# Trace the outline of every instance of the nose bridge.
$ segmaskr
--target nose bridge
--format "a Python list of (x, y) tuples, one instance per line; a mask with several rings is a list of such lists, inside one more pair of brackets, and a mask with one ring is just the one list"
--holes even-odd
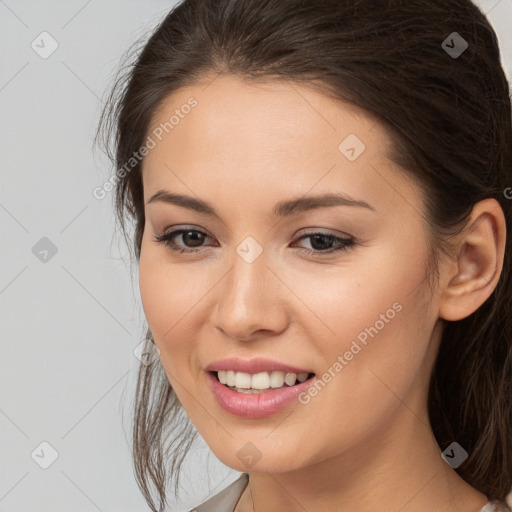
[(286, 324), (286, 313), (279, 294), (279, 288), (272, 273), (267, 266), (268, 262), (268, 254), (258, 242), (251, 237), (247, 237), (237, 248), (232, 260), (232, 268), (225, 277), (223, 284), (219, 290), (220, 295), (217, 306), (216, 325), (227, 334), (237, 339), (248, 339), (254, 332), (262, 330), (278, 331), (284, 328)]

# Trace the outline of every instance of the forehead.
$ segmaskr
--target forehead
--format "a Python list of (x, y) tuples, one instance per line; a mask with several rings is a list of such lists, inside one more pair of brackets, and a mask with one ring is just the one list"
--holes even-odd
[(144, 160), (143, 171), (145, 202), (158, 188), (171, 187), (188, 188), (199, 195), (214, 191), (238, 198), (244, 189), (247, 199), (260, 192), (273, 197), (304, 195), (310, 190), (321, 192), (332, 190), (360, 196), (363, 190), (367, 197), (378, 196), (387, 201), (396, 201), (397, 190), (407, 187), (404, 176), (392, 169), (393, 164), (386, 156), (390, 141), (382, 126), (362, 110), (349, 103), (335, 100), (310, 88), (288, 81), (255, 83), (231, 76), (219, 76), (182, 89), (166, 99), (154, 115), (148, 133), (157, 143)]
[[(382, 149), (387, 142), (386, 134), (376, 127), (376, 122), (362, 110), (347, 102), (337, 101), (314, 90), (289, 81), (250, 82), (242, 78), (230, 75), (216, 77), (198, 84), (180, 89), (163, 102), (153, 116), (150, 128), (157, 128), (168, 123), (174, 113), (179, 114), (181, 110), (187, 111), (174, 119), (172, 128), (162, 135), (172, 134), (174, 145), (190, 143), (190, 137), (203, 140), (198, 156), (205, 152), (212, 155), (218, 147), (223, 146), (223, 155), (231, 147), (239, 153), (258, 150), (262, 158), (268, 155), (274, 158), (280, 151), (294, 149), (294, 154), (310, 153), (311, 147), (321, 141), (322, 147), (330, 147), (345, 134), (353, 133), (370, 142), (374, 150)], [(190, 110), (187, 106), (191, 97), (198, 104)], [(366, 132), (373, 132), (370, 137)]]

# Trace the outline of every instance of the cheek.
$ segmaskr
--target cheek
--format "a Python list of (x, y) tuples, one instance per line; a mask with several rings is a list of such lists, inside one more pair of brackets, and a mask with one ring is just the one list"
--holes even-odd
[(186, 394), (182, 397), (180, 384), (191, 390), (196, 384), (201, 367), (197, 359), (199, 339), (198, 333), (205, 319), (205, 308), (209, 307), (209, 293), (218, 279), (218, 273), (199, 263), (181, 264), (170, 261), (170, 255), (159, 246), (153, 248), (150, 241), (145, 246), (143, 240), (139, 266), (139, 284), (142, 304), (147, 322), (151, 330), (156, 345), (160, 351), (160, 358), (165, 371), (180, 400), (186, 398)]
[[(160, 361), (165, 372), (168, 380), (181, 403), (187, 403), (187, 394), (183, 389), (193, 389), (193, 377), (190, 372), (190, 364), (192, 345), (186, 343), (186, 318), (187, 302), (179, 291), (181, 290), (178, 275), (174, 272), (169, 272), (169, 266), (151, 262), (147, 255), (140, 260), (139, 283), (142, 303), (145, 315), (156, 345), (160, 352)], [(188, 404), (189, 409), (194, 404)]]
[[(390, 244), (362, 250), (347, 258), (342, 265), (318, 268), (313, 275), (308, 267), (299, 272), (283, 268), (281, 273), (285, 278), (286, 282), (293, 283), (293, 291), (309, 309), (309, 314), (304, 313), (301, 317), (302, 321), (306, 321), (311, 330), (315, 323), (317, 335), (312, 339), (317, 339), (328, 352), (344, 348), (346, 343), (355, 338), (362, 332), (374, 327), (381, 333), (391, 330), (390, 326), (398, 326), (409, 315), (421, 316), (428, 305), (428, 298), (425, 292), (425, 270), (427, 254), (424, 244), (413, 244), (409, 247), (397, 247)], [(360, 338), (364, 340), (364, 333)]]
[(178, 358), (181, 345), (185, 346), (183, 332), (186, 328), (187, 314), (198, 299), (198, 292), (197, 283), (192, 282), (187, 272), (182, 271), (175, 265), (171, 265), (162, 254), (162, 251), (151, 248), (145, 248), (143, 243), (139, 267), (139, 285), (143, 310), (156, 344), (160, 350), (163, 364), (169, 359), (168, 354), (172, 348), (173, 359)]
[(167, 278), (161, 266), (153, 264), (149, 258), (141, 256), (139, 270), (139, 284), (142, 304), (146, 318), (154, 336), (161, 341), (162, 334), (172, 327), (172, 321), (175, 314), (175, 294), (171, 292)]
[(178, 265), (170, 261), (170, 256), (164, 248), (147, 238), (145, 232), (142, 243), (139, 266), (139, 284), (143, 309), (149, 325), (155, 337), (162, 341), (173, 338), (172, 333), (178, 328), (180, 320), (184, 318), (193, 305), (199, 298), (199, 293), (204, 293), (204, 288), (199, 287), (200, 272), (191, 272), (191, 267), (186, 265)]
[[(316, 315), (309, 315), (308, 324), (318, 352), (322, 356), (325, 366), (324, 380), (337, 383), (325, 386), (333, 391), (328, 398), (339, 404), (354, 404), (348, 410), (356, 410), (368, 401), (367, 396), (390, 396), (390, 392), (386, 385), (403, 397), (416, 377), (421, 374), (429, 344), (431, 330), (435, 321), (435, 312), (430, 305), (430, 295), (425, 275), (428, 252), (424, 241), (419, 239), (417, 243), (389, 245), (368, 250), (368, 258), (355, 259), (349, 265), (315, 277), (314, 286), (304, 277), (295, 279), (297, 295), (307, 298), (307, 304)], [(379, 381), (380, 376), (386, 384)]]

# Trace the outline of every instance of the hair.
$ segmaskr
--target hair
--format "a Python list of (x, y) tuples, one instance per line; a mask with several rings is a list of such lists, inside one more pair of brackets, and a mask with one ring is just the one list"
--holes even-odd
[[(505, 214), (507, 233), (512, 233), (512, 203), (505, 192), (512, 184), (512, 124), (509, 86), (501, 64), (497, 36), (483, 12), (468, 0), (183, 0), (168, 13), (125, 69), (120, 71), (102, 113), (96, 138), (102, 136), (103, 146), (118, 170), (130, 160), (148, 136), (153, 117), (171, 93), (202, 82), (207, 76), (225, 74), (249, 80), (282, 80), (308, 87), (361, 108), (384, 126), (392, 142), (391, 159), (421, 185), (430, 234), (437, 249), (446, 248), (451, 236), (460, 231), (476, 203), (486, 198), (496, 198)], [(444, 323), (440, 346), (429, 384), (428, 411), (434, 435), (442, 450), (456, 440), (470, 455), (456, 470), (462, 478), (489, 498), (504, 500), (512, 485), (512, 280), (510, 256), (505, 258), (498, 286), (479, 309), (463, 320)], [(133, 420), (133, 459), (138, 484), (152, 510), (165, 507), (167, 483), (174, 478), (176, 494), (181, 463), (197, 433), (186, 416), (158, 360), (149, 366), (140, 364)], [(117, 172), (114, 198), (117, 219), (138, 263), (145, 222), (141, 160), (128, 172)], [(468, 48), (457, 58), (445, 52), (441, 43), (456, 32), (468, 42)], [(148, 327), (147, 350), (157, 350)], [(126, 234), (127, 220), (133, 221), (133, 236)], [(505, 254), (511, 255), (511, 238), (507, 236)]]

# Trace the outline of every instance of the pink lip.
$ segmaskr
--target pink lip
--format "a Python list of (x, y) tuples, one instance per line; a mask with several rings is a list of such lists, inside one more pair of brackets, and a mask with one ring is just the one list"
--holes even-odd
[(266, 371), (281, 371), (285, 373), (294, 373), (298, 374), (303, 373), (315, 373), (310, 369), (303, 369), (268, 359), (262, 358), (255, 358), (248, 360), (237, 358), (229, 358), (216, 361), (208, 365), (205, 369), (206, 371), (230, 370), (252, 374), (254, 374)]
[(288, 406), (296, 400), (299, 394), (306, 391), (311, 384), (314, 378), (307, 379), (307, 380), (294, 386), (272, 389), (258, 393), (250, 394), (235, 391), (227, 387), (218, 380), (216, 374), (211, 371), (206, 371), (205, 374), (209, 385), (217, 401), (224, 410), (234, 415), (247, 418), (260, 418), (270, 416), (279, 412)]

